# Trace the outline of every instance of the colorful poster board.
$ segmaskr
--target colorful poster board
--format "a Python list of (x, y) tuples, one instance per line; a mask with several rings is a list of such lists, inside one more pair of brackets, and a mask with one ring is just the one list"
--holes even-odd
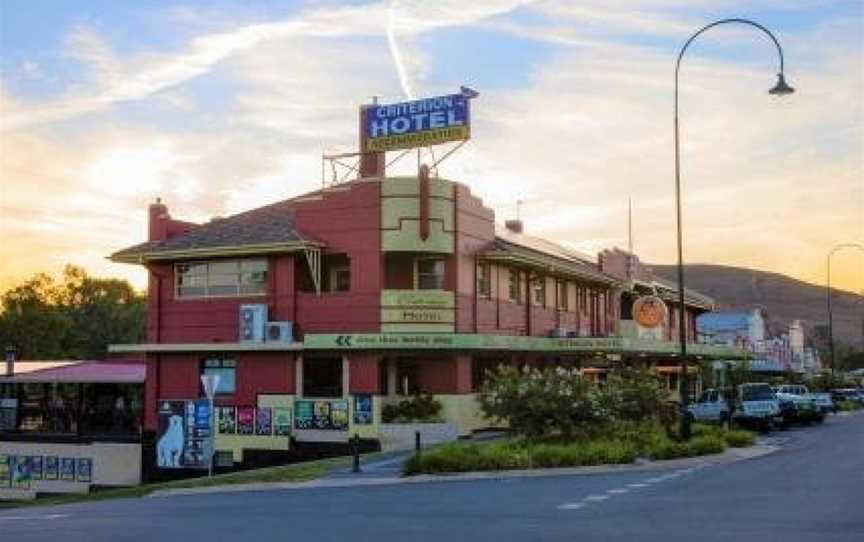
[(205, 400), (193, 401), (160, 401), (158, 410), (159, 420), (159, 436), (156, 447), (157, 467), (174, 469), (185, 468), (206, 468), (209, 463), (211, 444), (211, 413), (209, 401)]
[(33, 480), (42, 480), (44, 476), (44, 460), (43, 456), (35, 456), (30, 458), (31, 476)]
[(294, 414), (295, 418), (295, 428), (299, 430), (347, 430), (349, 422), (348, 403), (344, 400), (329, 401), (325, 400), (297, 400), (295, 404)]
[(45, 465), (44, 480), (58, 480), (59, 476), (59, 458), (56, 456), (45, 456)]
[(90, 483), (92, 479), (92, 475), (93, 463), (91, 458), (76, 458), (76, 478), (78, 482)]
[(272, 409), (268, 407), (260, 407), (257, 409), (255, 434), (259, 436), (268, 436), (272, 435)]
[(371, 394), (356, 394), (354, 397), (354, 423), (360, 425), (369, 425), (373, 423), (373, 408), (372, 403), (373, 399)]
[(255, 431), (255, 408), (250, 406), (237, 407), (237, 434), (244, 435), (254, 435)]
[(11, 474), (11, 487), (19, 489), (30, 489), (31, 475), (30, 458), (25, 456), (11, 456), (10, 464)]
[(291, 409), (287, 407), (273, 407), (273, 432), (274, 436), (289, 436), (291, 433)]
[(217, 415), (217, 425), (219, 434), (235, 434), (237, 431), (237, 425), (236, 408), (233, 406), (216, 407)]
[(295, 425), (296, 429), (314, 429), (314, 407), (312, 401), (295, 401)]
[(75, 481), (75, 473), (76, 469), (75, 462), (75, 458), (70, 458), (64, 457), (60, 459), (60, 479), (64, 481), (68, 481), (72, 482)]
[(11, 457), (4, 454), (0, 454), (0, 487), (9, 487), (11, 484), (11, 474), (10, 463)]

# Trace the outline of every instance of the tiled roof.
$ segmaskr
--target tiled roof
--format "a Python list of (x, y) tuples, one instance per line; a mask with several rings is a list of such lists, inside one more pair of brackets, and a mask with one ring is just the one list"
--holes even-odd
[(506, 228), (496, 225), (496, 235), (495, 244), (484, 254), (491, 258), (512, 256), (532, 259), (541, 265), (549, 265), (560, 270), (603, 282), (613, 283), (618, 281), (615, 277), (601, 272), (597, 264), (590, 256), (548, 240), (522, 233), (516, 233)]
[(295, 229), (295, 215), (292, 200), (285, 200), (229, 217), (217, 219), (195, 227), (185, 233), (173, 236), (163, 241), (145, 242), (119, 251), (111, 255), (111, 260), (128, 261), (143, 256), (150, 256), (179, 251), (239, 247), (253, 245), (267, 245), (311, 241)]

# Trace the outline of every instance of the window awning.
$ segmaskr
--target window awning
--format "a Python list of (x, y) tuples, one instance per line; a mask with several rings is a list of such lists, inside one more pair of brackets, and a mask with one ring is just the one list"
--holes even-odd
[(0, 383), (114, 383), (143, 384), (146, 376), (146, 366), (143, 361), (137, 361), (118, 363), (95, 361), (68, 361), (34, 362), (20, 361), (15, 364), (15, 374), (11, 376), (0, 376)]

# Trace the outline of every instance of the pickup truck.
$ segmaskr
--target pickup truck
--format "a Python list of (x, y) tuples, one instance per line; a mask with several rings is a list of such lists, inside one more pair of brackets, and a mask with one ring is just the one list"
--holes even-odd
[(736, 402), (737, 407), (733, 415), (734, 420), (742, 425), (755, 427), (766, 432), (776, 425), (783, 423), (780, 408), (780, 403), (770, 385), (766, 383), (746, 383), (738, 386)]
[(723, 396), (723, 392), (716, 389), (706, 389), (695, 402), (688, 407), (689, 413), (691, 420), (706, 423), (712, 423), (723, 424), (729, 421), (730, 417), (730, 408), (728, 403)]
[(834, 405), (830, 393), (823, 393), (811, 394), (806, 386), (800, 385), (787, 384), (779, 386), (776, 390), (778, 399), (783, 400), (790, 401), (795, 405), (797, 419), (804, 422), (815, 421), (819, 423), (823, 422), (826, 414), (834, 410)]

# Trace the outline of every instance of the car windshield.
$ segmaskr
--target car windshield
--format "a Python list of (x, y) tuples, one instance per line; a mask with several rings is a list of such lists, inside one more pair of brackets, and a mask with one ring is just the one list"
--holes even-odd
[(765, 400), (770, 400), (775, 398), (774, 393), (770, 386), (766, 385), (755, 385), (753, 386), (742, 386), (741, 390), (742, 400), (746, 401)]

